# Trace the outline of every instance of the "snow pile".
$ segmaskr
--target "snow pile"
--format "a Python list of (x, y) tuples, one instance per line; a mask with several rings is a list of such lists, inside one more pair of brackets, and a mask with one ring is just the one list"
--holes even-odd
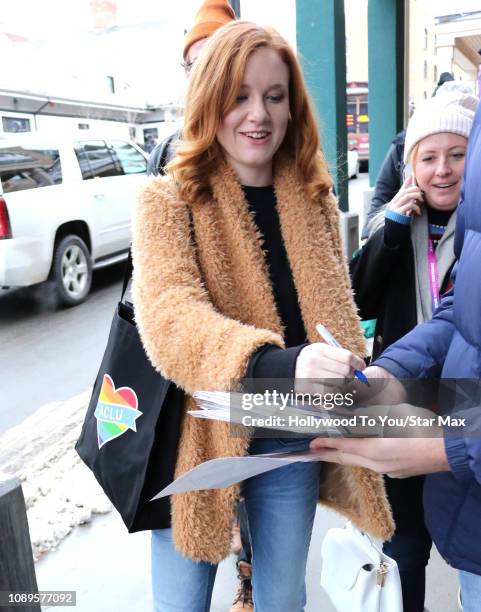
[(109, 512), (113, 507), (91, 473), (75, 452), (74, 447), (79, 435), (90, 395), (90, 391), (63, 402), (47, 404), (17, 426), (4, 433), (0, 438), (0, 472), (18, 476), (21, 481), (26, 504), (33, 553), (35, 561), (45, 552), (56, 547), (61, 540), (77, 525), (91, 521), (92, 515)]

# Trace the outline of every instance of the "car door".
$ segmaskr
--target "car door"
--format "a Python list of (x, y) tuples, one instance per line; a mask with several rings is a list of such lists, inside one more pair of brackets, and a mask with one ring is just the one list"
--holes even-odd
[(82, 195), (92, 208), (92, 217), (94, 221), (92, 229), (93, 254), (94, 262), (98, 264), (114, 255), (119, 254), (128, 249), (130, 238), (130, 212), (125, 205), (122, 189), (118, 179), (124, 175), (119, 161), (105, 140), (99, 140), (78, 141), (74, 145), (75, 152), (82, 174), (82, 182), (80, 187)]
[(147, 169), (147, 158), (146, 154), (133, 144), (125, 140), (117, 139), (113, 139), (108, 142), (111, 153), (120, 165), (123, 174), (115, 179), (119, 186), (117, 206), (121, 208), (125, 217), (129, 223), (129, 229), (127, 239), (130, 244), (131, 235), (130, 222), (133, 210), (140, 191), (147, 179), (146, 171)]

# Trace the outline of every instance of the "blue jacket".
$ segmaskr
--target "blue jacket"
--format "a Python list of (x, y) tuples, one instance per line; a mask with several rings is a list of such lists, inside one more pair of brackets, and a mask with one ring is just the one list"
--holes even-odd
[[(453, 271), (454, 288), (443, 300), (431, 321), (417, 327), (385, 351), (375, 363), (400, 378), (428, 378), (433, 377), (475, 379), (481, 379), (481, 171), (481, 103), (477, 110), (469, 142), (465, 168), (465, 178), (458, 212), (455, 243), (455, 251), (458, 261)], [(459, 569), (481, 575), (481, 405), (467, 412), (466, 428), (457, 437), (445, 436), (445, 446), (451, 471), (426, 476), (424, 496), (425, 517), (428, 528), (439, 551), (448, 563)]]

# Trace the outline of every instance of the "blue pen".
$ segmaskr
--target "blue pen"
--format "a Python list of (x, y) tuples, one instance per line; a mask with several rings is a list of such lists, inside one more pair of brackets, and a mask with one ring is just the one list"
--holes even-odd
[[(337, 347), (342, 348), (338, 341), (337, 341), (327, 329), (320, 323), (316, 325), (316, 329), (319, 334), (325, 341), (329, 345)], [(367, 378), (362, 371), (358, 370), (354, 370), (354, 376), (364, 384), (370, 386), (369, 382)]]

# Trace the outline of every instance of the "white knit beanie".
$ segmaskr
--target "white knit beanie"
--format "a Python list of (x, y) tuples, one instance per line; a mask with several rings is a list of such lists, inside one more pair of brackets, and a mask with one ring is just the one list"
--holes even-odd
[(404, 163), (408, 162), (412, 151), (416, 144), (426, 137), (437, 133), (448, 132), (461, 135), (468, 138), (472, 127), (475, 112), (479, 99), (468, 90), (464, 83), (461, 88), (456, 80), (444, 84), (439, 89), (435, 97), (428, 100), (415, 111), (409, 122), (406, 132), (404, 154)]

